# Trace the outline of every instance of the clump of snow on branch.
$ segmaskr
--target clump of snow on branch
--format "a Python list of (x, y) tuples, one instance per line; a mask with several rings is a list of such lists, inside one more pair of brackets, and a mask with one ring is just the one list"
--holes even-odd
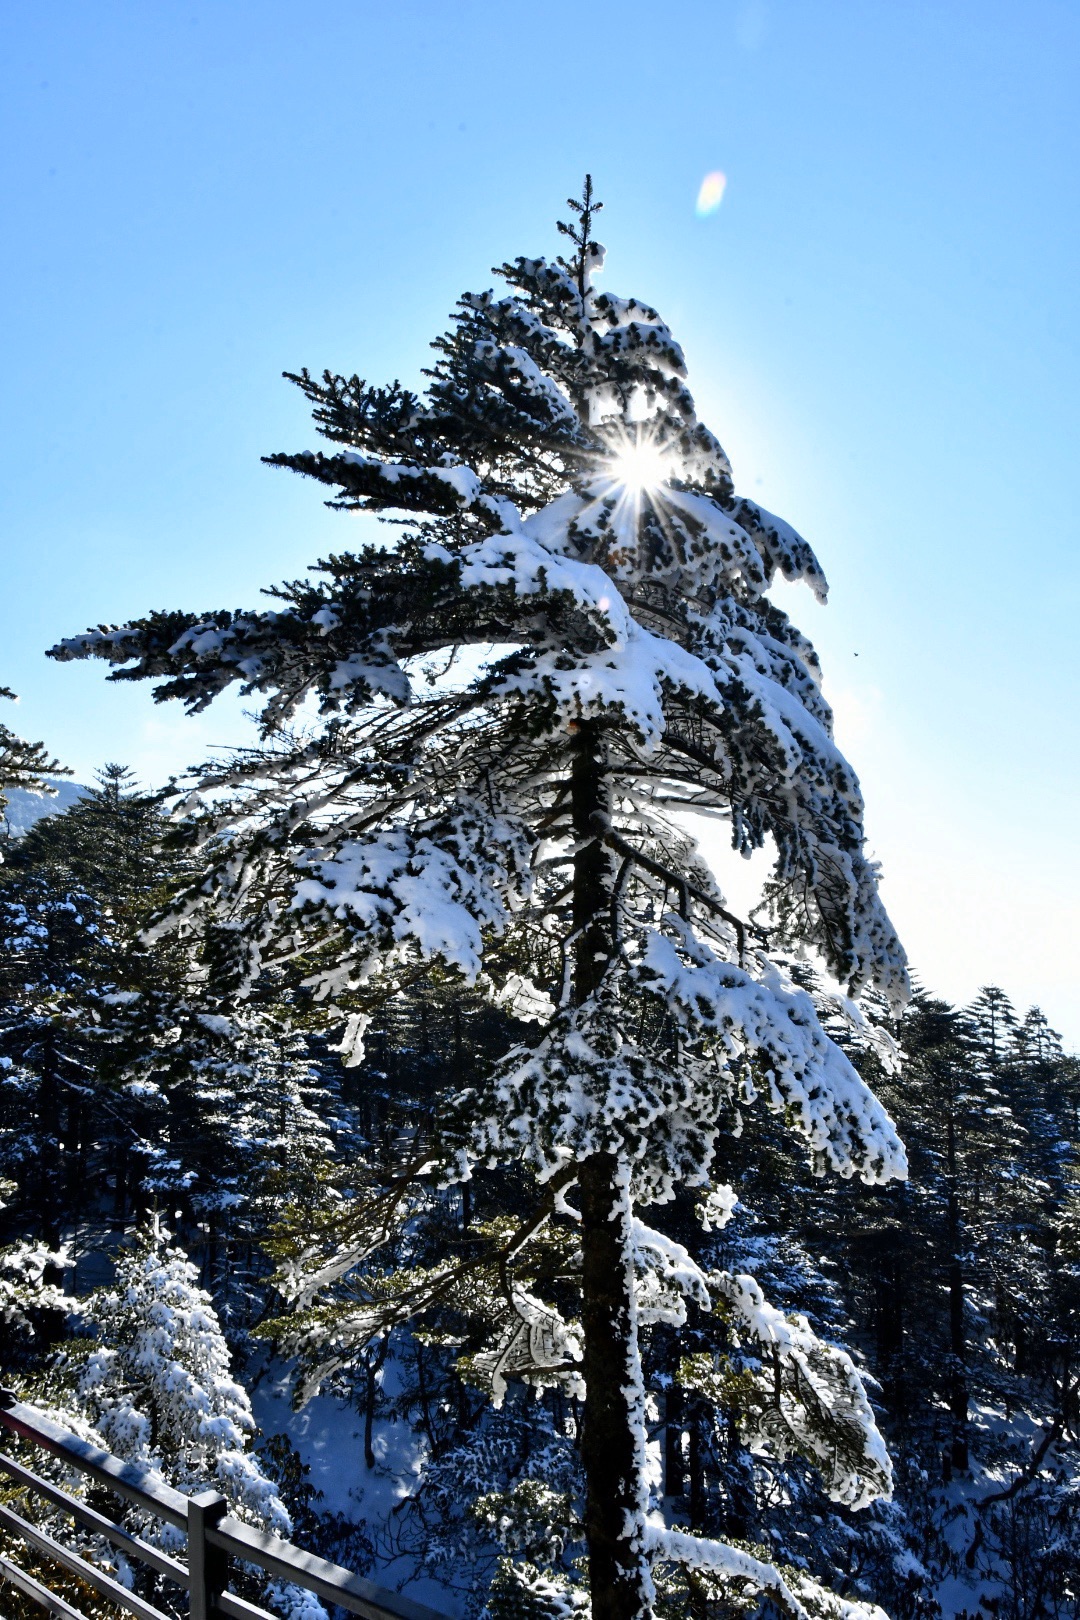
[(669, 934), (653, 932), (646, 938), (639, 969), (640, 979), (669, 1005), (691, 1036), (708, 1039), (721, 1065), (748, 1058), (756, 1061), (742, 1069), (742, 1094), (748, 1104), (755, 1100), (757, 1075), (769, 1106), (805, 1139), (813, 1155), (842, 1177), (858, 1174), (868, 1185), (906, 1176), (905, 1152), (890, 1118), (842, 1051), (821, 1030), (813, 1000), (764, 958), (759, 958), (757, 978), (731, 962), (723, 962), (677, 918), (668, 919)]
[(50, 1271), (62, 1273), (70, 1263), (70, 1256), (66, 1250), (53, 1251), (41, 1242), (21, 1242), (0, 1250), (0, 1319), (12, 1326), (29, 1330), (32, 1322), (31, 1312), (35, 1310), (49, 1310), (69, 1313), (78, 1303), (65, 1293), (62, 1287), (47, 1276)]
[(713, 1187), (697, 1201), (696, 1212), (700, 1223), (706, 1232), (719, 1231), (725, 1227), (732, 1217), (739, 1201), (733, 1188), (723, 1183)]
[(516, 1377), (530, 1384), (538, 1391), (545, 1387), (562, 1387), (568, 1396), (584, 1400), (585, 1388), (578, 1366), (583, 1355), (580, 1330), (564, 1320), (558, 1311), (519, 1286), (514, 1286), (511, 1293), (511, 1306), (505, 1325), (495, 1342), (470, 1358), (469, 1368), (491, 1387), (495, 1406), (501, 1406), (506, 1394), (508, 1379)]
[(655, 1559), (688, 1565), (698, 1571), (720, 1577), (722, 1583), (717, 1596), (730, 1594), (733, 1583), (745, 1596), (770, 1599), (780, 1611), (792, 1620), (889, 1620), (883, 1610), (873, 1603), (840, 1598), (799, 1572), (782, 1572), (775, 1565), (729, 1543), (697, 1536), (650, 1521), (645, 1530), (645, 1546)]
[[(313, 920), (333, 921), (358, 939), (368, 939), (372, 965), (386, 966), (404, 946), (414, 945), (425, 959), (438, 958), (474, 983), (481, 971), (485, 929), (503, 932), (510, 906), (521, 904), (527, 892), (527, 844), (517, 830), (465, 807), (441, 825), (398, 827), (368, 838), (335, 841), (326, 852), (310, 849), (298, 858), (292, 908), (310, 927)], [(354, 983), (366, 975), (362, 958), (352, 968)]]
[(846, 1352), (819, 1339), (803, 1314), (784, 1314), (766, 1301), (758, 1284), (751, 1276), (714, 1272), (708, 1278), (709, 1287), (717, 1295), (738, 1342), (754, 1348), (763, 1359), (762, 1380), (769, 1393), (744, 1421), (744, 1432), (751, 1449), (759, 1448), (782, 1459), (795, 1451), (810, 1460), (820, 1473), (831, 1499), (856, 1510), (892, 1493), (892, 1466), (885, 1443), (879, 1431), (858, 1370)]

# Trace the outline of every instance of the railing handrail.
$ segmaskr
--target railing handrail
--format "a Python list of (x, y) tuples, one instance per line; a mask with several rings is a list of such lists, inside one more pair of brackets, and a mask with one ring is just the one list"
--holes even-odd
[[(0, 1424), (21, 1438), (65, 1460), (111, 1492), (133, 1502), (189, 1536), (188, 1568), (141, 1542), (137, 1537), (10, 1459), (0, 1457), (0, 1468), (35, 1492), (191, 1592), (192, 1613), (220, 1614), (238, 1620), (256, 1620), (266, 1612), (222, 1589), (226, 1579), (209, 1574), (211, 1567), (231, 1557), (257, 1566), (273, 1576), (310, 1591), (365, 1620), (447, 1620), (447, 1616), (230, 1516), (215, 1517), (225, 1503), (216, 1493), (204, 1492), (193, 1500), (170, 1486), (153, 1470), (128, 1463), (78, 1437), (8, 1391), (0, 1390)], [(42, 1535), (7, 1508), (1, 1512), (17, 1535), (31, 1530), (40, 1549), (86, 1579), (94, 1567), (50, 1540), (49, 1548), (40, 1547)], [(24, 1580), (14, 1582), (30, 1595), (37, 1583), (23, 1572)], [(11, 1574), (11, 1559), (1, 1558), (0, 1581)], [(146, 1614), (146, 1606), (128, 1605), (131, 1611)]]
[(187, 1497), (167, 1484), (154, 1470), (127, 1462), (75, 1435), (32, 1406), (17, 1399), (5, 1400), (5, 1392), (0, 1391), (0, 1423), (21, 1438), (72, 1463), (80, 1472), (88, 1474), (104, 1487), (146, 1509), (175, 1528), (187, 1530)]

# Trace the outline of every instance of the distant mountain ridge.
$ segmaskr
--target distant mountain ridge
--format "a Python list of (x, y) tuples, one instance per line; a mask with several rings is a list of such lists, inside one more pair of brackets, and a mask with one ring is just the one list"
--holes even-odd
[(66, 811), (90, 791), (87, 786), (62, 779), (48, 779), (55, 789), (55, 793), (38, 792), (20, 788), (9, 788), (6, 792), (6, 803), (0, 811), (0, 829), (15, 837), (23, 837), (36, 822), (46, 816)]

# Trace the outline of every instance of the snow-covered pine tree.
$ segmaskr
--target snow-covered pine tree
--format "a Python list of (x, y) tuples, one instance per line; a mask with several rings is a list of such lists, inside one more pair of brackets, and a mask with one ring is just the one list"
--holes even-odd
[(149, 895), (168, 875), (153, 850), (163, 819), (155, 804), (134, 791), (124, 767), (108, 765), (94, 788), (64, 813), (42, 818), (10, 845), (0, 879), (0, 1158), (19, 1189), (11, 1218), (18, 1233), (44, 1232), (55, 1245), (65, 1227), (77, 1227), (110, 1173), (123, 1177), (139, 1134), (119, 1091), (119, 1016), (139, 981), (160, 984), (168, 949), (150, 955), (136, 940)]
[[(118, 1457), (158, 1471), (171, 1485), (189, 1494), (211, 1487), (222, 1492), (236, 1516), (276, 1535), (288, 1536), (292, 1524), (274, 1482), (265, 1474), (249, 1444), (256, 1427), (247, 1392), (232, 1374), (229, 1350), (209, 1293), (198, 1286), (198, 1271), (155, 1217), (118, 1256), (115, 1281), (78, 1302), (78, 1313), (95, 1337), (76, 1342), (59, 1355), (61, 1417), (66, 1415), (65, 1390), (77, 1416)], [(326, 1620), (323, 1605), (303, 1590), (272, 1581), (267, 1590), (272, 1602), (291, 1620)], [(144, 1537), (174, 1551), (184, 1548), (184, 1536), (139, 1510), (129, 1510), (129, 1519)]]
[[(588, 1536), (593, 1620), (638, 1620), (651, 1612), (655, 1562), (692, 1564), (732, 1591), (756, 1590), (800, 1616), (806, 1602), (773, 1567), (734, 1547), (666, 1529), (648, 1509), (638, 1329), (720, 1295), (737, 1322), (818, 1378), (797, 1333), (777, 1342), (765, 1304), (736, 1278), (709, 1279), (636, 1213), (682, 1184), (707, 1187), (714, 1142), (755, 1101), (782, 1114), (821, 1170), (876, 1183), (904, 1174), (903, 1151), (887, 1115), (819, 1025), (812, 1002), (770, 962), (757, 935), (727, 909), (717, 881), (673, 818), (684, 811), (727, 817), (738, 854), (773, 840), (778, 851), (771, 897), (779, 934), (817, 950), (853, 994), (873, 986), (899, 1004), (907, 993), (904, 959), (864, 854), (859, 783), (834, 744), (813, 648), (766, 595), (776, 572), (826, 594), (811, 548), (784, 523), (735, 493), (725, 452), (696, 415), (681, 350), (654, 309), (593, 287), (605, 256), (591, 229), (598, 206), (587, 181), (564, 259), (519, 259), (500, 270), (512, 292), (464, 296), (423, 395), (337, 376), (297, 376), (334, 451), (268, 458), (335, 487), (337, 507), (405, 515), (401, 541), (330, 557), (315, 577), (282, 587), (268, 611), (160, 614), (61, 643), (56, 657), (104, 657), (120, 679), (161, 678), (156, 694), (201, 710), (232, 682), (265, 695), (266, 747), (204, 776), (186, 811), (205, 867), (162, 926), (225, 920), (248, 981), (281, 958), (303, 958), (315, 994), (351, 1013), (346, 1044), (356, 1056), (373, 1003), (434, 960), (540, 1026), (535, 1045), (516, 1048), (463, 1097), (444, 1132), (443, 1175), (523, 1157), (581, 1226), (580, 1328), (515, 1286), (508, 1255), (505, 1336), (491, 1351), (500, 1377), (584, 1380)], [(836, 1362), (817, 1410), (832, 1416), (833, 1488), (855, 1502), (888, 1488), (888, 1464), (853, 1367)], [(372, 1313), (356, 1312), (354, 1343), (372, 1333)]]
[(93, 896), (74, 886), (56, 886), (41, 872), (25, 873), (5, 865), (6, 880), (0, 888), (0, 1172), (6, 1181), (4, 1227), (13, 1236), (39, 1235), (58, 1248), (63, 1231), (84, 1202), (88, 1119), (95, 1096), (93, 1051), (98, 985), (111, 968), (111, 941), (100, 905)]
[(288, 1519), (272, 1483), (263, 1476), (248, 1444), (255, 1427), (248, 1396), (232, 1375), (229, 1350), (209, 1294), (198, 1285), (198, 1271), (155, 1216), (118, 1256), (115, 1281), (79, 1302), (79, 1315), (94, 1337), (65, 1352), (81, 1409), (117, 1456), (159, 1469), (177, 1488), (189, 1492), (211, 1487), (222, 1491), (240, 1515), (278, 1534), (288, 1533)]
[(216, 996), (205, 982), (155, 995), (148, 987), (126, 1007), (125, 1043), (131, 1053), (124, 1070), (125, 1093), (140, 1110), (141, 1131), (151, 1149), (141, 1167), (141, 1199), (162, 1197), (181, 1214), (193, 1247), (201, 1248), (202, 1274), (231, 1330), (238, 1331), (261, 1313), (267, 1293), (267, 1265), (256, 1247), (279, 1214), (282, 1190), (298, 1201), (307, 1185), (317, 1180), (334, 1148), (329, 1122), (337, 1112), (312, 1059), (309, 1045), (282, 1008), (270, 1004), (236, 1003)]
[(0, 875), (0, 1174), (8, 1188), (0, 1232), (42, 1234), (52, 1245), (104, 1220), (123, 1228), (163, 1198), (182, 1216), (184, 1238), (196, 1248), (224, 1315), (258, 1314), (238, 1296), (250, 1290), (255, 1229), (265, 1230), (271, 1186), (289, 1163), (296, 1179), (313, 1170), (332, 1146), (312, 1103), (332, 1114), (307, 1042), (290, 1009), (276, 1005), (272, 985), (238, 1006), (215, 986), (212, 960), (194, 960), (170, 939), (149, 943), (140, 937), (153, 905), (178, 884), (178, 862), (161, 846), (166, 825), (156, 800), (136, 791), (125, 768), (110, 764), (83, 798), (63, 814), (42, 819), (14, 844)]

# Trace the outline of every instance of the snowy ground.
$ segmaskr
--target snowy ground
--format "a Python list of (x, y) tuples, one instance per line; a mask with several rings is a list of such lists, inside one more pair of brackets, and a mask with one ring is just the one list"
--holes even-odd
[[(315, 1397), (301, 1413), (291, 1409), (289, 1367), (275, 1362), (258, 1382), (252, 1396), (255, 1416), (264, 1434), (286, 1433), (311, 1470), (311, 1482), (324, 1493), (323, 1507), (367, 1525), (383, 1524), (391, 1510), (415, 1489), (423, 1464), (423, 1452), (406, 1424), (377, 1423), (373, 1445), (378, 1461), (375, 1470), (367, 1470), (363, 1453), (363, 1419), (354, 1407), (332, 1397)], [(935, 1517), (949, 1522), (948, 1541), (961, 1559), (971, 1544), (978, 1518), (974, 1504), (1007, 1481), (996, 1471), (987, 1471), (976, 1464), (970, 1476), (960, 1476), (933, 1492), (937, 1501)], [(980, 1602), (997, 1598), (997, 1582), (985, 1566), (934, 1583), (933, 1594), (941, 1608), (942, 1620), (980, 1613)], [(434, 1581), (413, 1578), (413, 1570), (402, 1561), (373, 1574), (372, 1578), (389, 1587), (406, 1588), (410, 1596), (455, 1620), (463, 1614), (463, 1600)], [(1033, 1429), (1030, 1418), (979, 1407), (973, 1414), (973, 1438), (990, 1441)], [(387, 1365), (388, 1379), (393, 1379), (393, 1366)]]
[(976, 1505), (1009, 1484), (1015, 1476), (1013, 1469), (981, 1464), (978, 1453), (988, 1454), (1003, 1446), (1013, 1455), (1023, 1456), (1035, 1449), (1043, 1431), (1027, 1412), (1007, 1413), (996, 1407), (974, 1403), (971, 1409), (972, 1466), (968, 1474), (957, 1474), (949, 1483), (934, 1488), (934, 1519), (944, 1529), (945, 1539), (960, 1562), (971, 1556), (973, 1566), (934, 1582), (932, 1592), (941, 1609), (942, 1620), (999, 1612), (1005, 1590), (1005, 1576), (979, 1533), (981, 1516)]
[[(423, 1466), (423, 1452), (409, 1426), (401, 1423), (376, 1423), (373, 1438), (376, 1468), (368, 1471), (363, 1453), (363, 1415), (346, 1402), (326, 1395), (313, 1398), (302, 1411), (295, 1412), (290, 1405), (291, 1382), (289, 1366), (275, 1361), (251, 1391), (254, 1415), (264, 1436), (285, 1432), (310, 1470), (310, 1483), (323, 1492), (322, 1510), (339, 1513), (366, 1525), (383, 1524), (394, 1507), (414, 1491)], [(455, 1620), (463, 1613), (462, 1599), (434, 1581), (414, 1577), (412, 1564), (400, 1559), (392, 1567), (372, 1571), (370, 1577), (380, 1584), (396, 1588), (407, 1587), (408, 1595)], [(395, 1376), (392, 1362), (383, 1369), (387, 1387)]]

